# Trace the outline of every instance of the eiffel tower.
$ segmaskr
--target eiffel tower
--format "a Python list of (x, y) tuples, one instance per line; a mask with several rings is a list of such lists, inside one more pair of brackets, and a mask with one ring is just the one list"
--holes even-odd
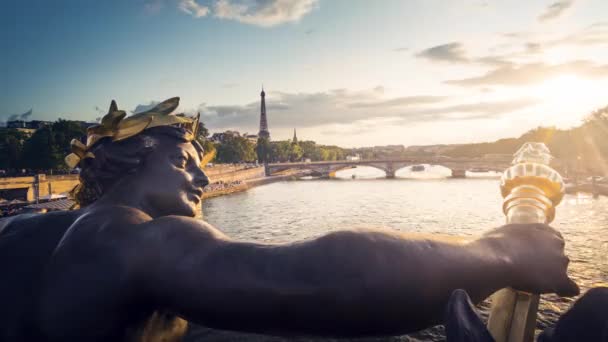
[(265, 93), (262, 86), (262, 90), (260, 94), (261, 98), (261, 106), (260, 123), (258, 136), (261, 138), (265, 138), (270, 139), (270, 134), (268, 130), (267, 116), (266, 113), (265, 97)]

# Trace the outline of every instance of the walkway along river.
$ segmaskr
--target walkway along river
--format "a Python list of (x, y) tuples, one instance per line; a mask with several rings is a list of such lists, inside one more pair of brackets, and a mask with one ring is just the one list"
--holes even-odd
[[(317, 236), (336, 229), (363, 227), (378, 227), (403, 231), (463, 235), (477, 235), (504, 223), (497, 179), (428, 179), (424, 180), (386, 179), (362, 180), (366, 175), (358, 175), (354, 181), (349, 173), (341, 180), (306, 180), (282, 182), (252, 188), (245, 192), (209, 199), (202, 205), (205, 219), (232, 237), (248, 240), (282, 242), (299, 240)], [(570, 272), (583, 293), (592, 286), (608, 285), (608, 197), (594, 198), (590, 195), (567, 195), (557, 210), (557, 217), (552, 225), (562, 232), (567, 242), (566, 250), (571, 259)], [(553, 324), (560, 313), (567, 309), (573, 300), (547, 295), (542, 298), (537, 329), (542, 329)], [(194, 328), (188, 341), (218, 341), (241, 340), (246, 336), (208, 330), (203, 328)], [(442, 328), (438, 327), (413, 335), (418, 341), (442, 341)], [(283, 341), (265, 336), (247, 336), (247, 340), (268, 341)], [(403, 336), (390, 339), (396, 341), (407, 341), (410, 337)], [(482, 304), (483, 312), (487, 314), (488, 304)]]

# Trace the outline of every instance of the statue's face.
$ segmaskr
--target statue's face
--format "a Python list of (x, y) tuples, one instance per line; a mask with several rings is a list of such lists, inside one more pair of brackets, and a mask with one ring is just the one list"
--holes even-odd
[(195, 216), (197, 208), (201, 201), (204, 187), (209, 184), (209, 179), (200, 167), (201, 157), (193, 145), (188, 142), (184, 143), (169, 137), (164, 137), (159, 140), (159, 145), (154, 152), (150, 154), (145, 161), (145, 165), (137, 175), (137, 179), (143, 187), (144, 199), (144, 205), (157, 216), (174, 215)]

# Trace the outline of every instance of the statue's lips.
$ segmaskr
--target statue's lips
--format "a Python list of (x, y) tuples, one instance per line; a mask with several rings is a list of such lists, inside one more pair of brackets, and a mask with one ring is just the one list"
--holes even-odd
[(188, 193), (196, 197), (198, 201), (200, 201), (202, 197), (203, 193), (203, 191), (199, 189), (193, 189), (189, 191), (188, 192)]

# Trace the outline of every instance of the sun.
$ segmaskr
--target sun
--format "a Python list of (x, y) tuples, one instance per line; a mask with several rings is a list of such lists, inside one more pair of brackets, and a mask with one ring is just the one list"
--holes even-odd
[(603, 98), (599, 84), (593, 81), (569, 74), (562, 74), (548, 79), (536, 86), (529, 89), (531, 95), (540, 100), (547, 116), (547, 119), (552, 118), (552, 121), (558, 124), (576, 124), (600, 98)]
[(566, 74), (564, 75), (559, 75), (543, 82), (536, 88), (536, 95), (541, 99), (548, 102), (561, 102), (559, 103), (581, 100), (585, 95), (590, 85), (588, 81), (579, 78), (573, 75)]

